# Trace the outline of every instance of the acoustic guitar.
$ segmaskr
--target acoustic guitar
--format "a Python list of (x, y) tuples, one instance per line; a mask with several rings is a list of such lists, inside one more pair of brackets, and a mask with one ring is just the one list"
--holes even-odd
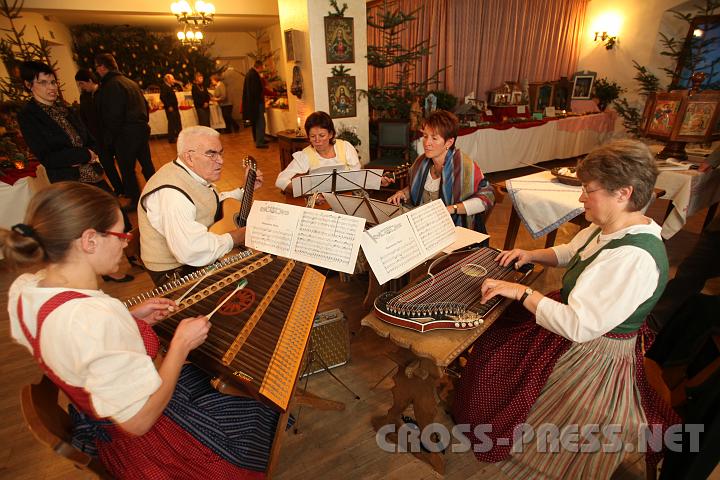
[(249, 155), (244, 157), (243, 161), (243, 165), (249, 167), (241, 203), (231, 197), (222, 201), (222, 216), (220, 220), (211, 226), (209, 230), (214, 233), (220, 234), (227, 233), (241, 227), (246, 226), (252, 203), (257, 172), (257, 167), (256, 160)]

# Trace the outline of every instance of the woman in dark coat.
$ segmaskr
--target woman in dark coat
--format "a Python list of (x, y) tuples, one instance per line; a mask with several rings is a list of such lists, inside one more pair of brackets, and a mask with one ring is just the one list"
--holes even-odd
[[(98, 159), (96, 142), (78, 116), (61, 102), (57, 102), (59, 90), (55, 74), (51, 67), (41, 62), (29, 61), (21, 64), (20, 73), (25, 86), (33, 95), (18, 115), (18, 123), (27, 145), (46, 170), (51, 183), (70, 180), (91, 184), (109, 192), (113, 192), (104, 179), (103, 171)], [(117, 281), (124, 282), (134, 280), (131, 275), (111, 275), (102, 276), (107, 281)]]

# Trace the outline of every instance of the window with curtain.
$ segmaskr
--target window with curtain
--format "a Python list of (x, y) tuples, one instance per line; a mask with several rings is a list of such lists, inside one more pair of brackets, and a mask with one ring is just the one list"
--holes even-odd
[[(427, 38), (432, 47), (430, 55), (419, 62), (413, 72), (414, 80), (428, 77), (439, 71), (440, 87), (461, 98), (473, 91), (477, 98), (486, 98), (487, 91), (499, 86), (506, 80), (546, 81), (572, 75), (576, 68), (585, 21), (585, 14), (589, 0), (396, 0), (387, 2), (389, 9), (410, 12), (420, 8), (416, 20), (409, 22), (401, 35), (402, 45), (414, 45)], [(395, 66), (384, 69), (369, 67), (369, 82), (371, 86), (392, 83), (397, 77), (400, 68)], [(368, 2), (368, 15), (377, 18), (383, 10), (384, 0)], [(368, 45), (378, 45), (382, 40), (380, 29), (368, 27)]]

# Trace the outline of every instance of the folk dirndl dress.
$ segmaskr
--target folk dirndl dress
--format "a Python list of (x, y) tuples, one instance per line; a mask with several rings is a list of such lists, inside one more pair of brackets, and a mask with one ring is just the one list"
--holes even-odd
[[(90, 308), (97, 312), (97, 306), (105, 304), (109, 311), (121, 307), (120, 302), (98, 291), (80, 290), (67, 290), (51, 295), (44, 292), (39, 304), (31, 299), (39, 291), (50, 290), (36, 287), (37, 281), (24, 279), (22, 288), (11, 287), (9, 307), (12, 333), (20, 342), (28, 346), (44, 372), (72, 401), (70, 412), (75, 424), (73, 444), (87, 453), (97, 454), (103, 464), (114, 477), (126, 479), (244, 479), (264, 478), (279, 414), (268, 407), (252, 399), (223, 395), (211, 388), (209, 377), (189, 363), (183, 367), (173, 395), (166, 409), (150, 430), (140, 437), (124, 432), (112, 419), (98, 417), (94, 403), (100, 405), (102, 393), (95, 397), (86, 387), (93, 388), (88, 381), (86, 386), (69, 383), (53, 371), (43, 360), (41, 338), (46, 322), (62, 306), (62, 314), (83, 309), (83, 302), (93, 304)], [(147, 355), (154, 358), (159, 350), (159, 341), (151, 327), (141, 320), (134, 319), (136, 326), (136, 335), (142, 339)], [(37, 312), (35, 325), (24, 316)], [(141, 381), (138, 390), (150, 381)], [(116, 341), (108, 336), (106, 341), (111, 344)], [(112, 319), (121, 325), (126, 320)], [(66, 354), (73, 359), (73, 351)]]
[[(613, 240), (583, 260), (580, 254), (599, 233), (599, 228), (574, 255), (563, 278), (562, 290), (547, 296), (565, 304), (579, 277), (602, 251), (628, 245), (638, 247), (650, 253), (659, 270), (659, 279), (652, 296), (643, 302), (625, 321), (608, 333), (583, 343), (573, 342), (537, 324), (534, 316), (518, 304), (514, 305), (475, 343), (456, 390), (452, 413), (456, 424), (470, 424), (472, 431), (480, 424), (488, 438), (481, 439), (470, 433), (470, 441), (481, 447), (473, 452), (480, 461), (496, 463), (510, 478), (609, 478), (625, 456), (625, 444), (638, 445), (638, 433), (642, 424), (663, 425), (679, 423), (679, 419), (646, 382), (643, 368), (641, 346), (652, 342), (651, 332), (642, 326), (645, 318), (659, 298), (667, 280), (668, 263), (662, 240), (649, 233), (628, 234)], [(531, 441), (515, 443), (519, 424), (527, 424), (537, 436), (543, 427), (554, 426), (561, 432), (568, 426), (584, 428), (619, 426), (621, 430), (604, 437), (599, 433), (594, 436), (598, 443), (580, 452), (558, 445), (558, 440), (538, 443), (535, 436)], [(662, 453), (653, 452), (646, 457), (650, 465), (656, 465)]]

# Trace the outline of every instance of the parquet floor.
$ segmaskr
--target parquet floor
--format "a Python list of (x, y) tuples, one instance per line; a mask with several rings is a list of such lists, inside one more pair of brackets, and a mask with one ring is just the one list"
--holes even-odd
[[(344, 412), (326, 412), (302, 409), (298, 435), (290, 432), (285, 439), (276, 475), (279, 479), (337, 478), (360, 479), (440, 478), (432, 469), (409, 454), (386, 454), (378, 448), (370, 422), (371, 417), (385, 412), (391, 403), (391, 379), (382, 377), (394, 366), (385, 354), (393, 350), (393, 346), (370, 331), (359, 327), (359, 321), (366, 313), (360, 306), (368, 280), (360, 275), (343, 284), (336, 275), (328, 278), (319, 311), (341, 308), (348, 319), (351, 329), (351, 361), (333, 371), (361, 397), (356, 401), (326, 373), (310, 376), (309, 389), (315, 394), (347, 403)], [(37, 442), (23, 423), (19, 406), (19, 392), (22, 385), (36, 381), (41, 375), (30, 354), (9, 340), (6, 310), (7, 289), (18, 272), (11, 272), (0, 262), (0, 397), (0, 477), (18, 480), (84, 479), (93, 477), (78, 471), (68, 462)], [(252, 144), (248, 130), (222, 136), (226, 153), (223, 177), (218, 183), (221, 190), (243, 184), (241, 159), (244, 154), (253, 154), (265, 176), (265, 186), (256, 192), (255, 199), (284, 201), (284, 197), (273, 185), (280, 166), (277, 143), (272, 142), (268, 150), (256, 150)], [(477, 463), (471, 453), (447, 455), (447, 479), (506, 478), (494, 465)], [(667, 243), (671, 264), (675, 267), (687, 253), (698, 235), (705, 214), (701, 211), (685, 228)], [(128, 284), (107, 283), (100, 287), (121, 299), (150, 289), (150, 278), (143, 272), (125, 265), (137, 278)], [(511, 203), (507, 199), (495, 208), (488, 225), (493, 246), (502, 247)], [(644, 478), (644, 464), (638, 456), (630, 456), (615, 475), (616, 479), (637, 480)], [(175, 158), (174, 147), (161, 138), (151, 142), (154, 163), (159, 166)], [(560, 272), (550, 268), (537, 287), (543, 292), (559, 286)], [(522, 227), (516, 245), (525, 248), (541, 248), (545, 239), (532, 240)], [(569, 223), (560, 229), (557, 242), (567, 241), (576, 231), (577, 227)], [(659, 201), (649, 212), (659, 222), (666, 207), (665, 201)], [(490, 176), (494, 180), (509, 178), (526, 172), (513, 171)], [(720, 282), (714, 282), (705, 288), (715, 293), (720, 293)], [(450, 426), (450, 419), (443, 414), (438, 420)]]

